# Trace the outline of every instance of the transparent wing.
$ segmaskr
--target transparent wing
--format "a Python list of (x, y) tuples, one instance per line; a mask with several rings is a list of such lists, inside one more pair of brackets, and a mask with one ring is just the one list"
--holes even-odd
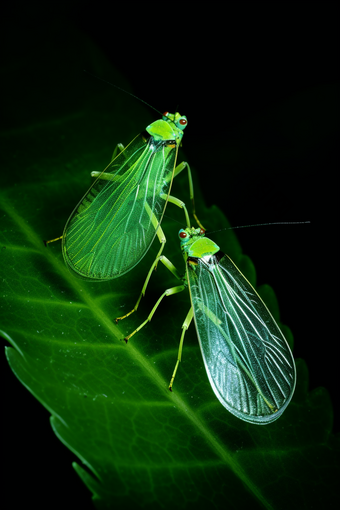
[(140, 134), (114, 159), (106, 170), (100, 175), (72, 213), (65, 227), (63, 238), (63, 252), (65, 261), (71, 270), (78, 276), (95, 280), (108, 280), (122, 275), (134, 267), (146, 253), (156, 234), (156, 229), (162, 219), (166, 203), (164, 195), (168, 196), (172, 180), (172, 176), (177, 156), (177, 147), (174, 141), (155, 141), (153, 137), (145, 138)]
[(294, 361), (287, 342), (267, 308), (254, 289), (226, 254), (220, 260), (218, 254), (200, 259), (188, 260), (187, 273), (197, 332), (206, 369), (212, 387), (220, 402), (232, 413), (242, 420), (258, 424), (265, 424), (276, 420), (282, 413), (288, 404), (294, 392), (296, 377)]

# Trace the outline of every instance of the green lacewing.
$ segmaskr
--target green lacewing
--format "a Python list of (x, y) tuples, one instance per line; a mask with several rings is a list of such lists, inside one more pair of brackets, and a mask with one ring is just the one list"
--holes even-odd
[[(65, 262), (72, 273), (78, 277), (95, 281), (102, 281), (117, 278), (134, 268), (145, 255), (157, 234), (161, 244), (160, 255), (164, 247), (165, 237), (160, 226), (168, 200), (184, 209), (187, 225), (191, 223), (183, 202), (169, 195), (173, 178), (181, 172), (184, 168), (188, 169), (190, 195), (193, 203), (193, 188), (190, 167), (185, 161), (176, 167), (178, 151), (188, 119), (178, 113), (172, 114), (166, 111), (161, 118), (146, 127), (146, 131), (138, 135), (125, 147), (118, 145), (111, 162), (101, 173), (92, 172), (98, 177), (76, 207), (66, 223), (62, 238), (62, 249)], [(195, 219), (199, 222), (194, 212)]]
[(255, 290), (228, 256), (224, 254), (216, 244), (205, 236), (205, 231), (200, 228), (193, 228), (180, 229), (179, 238), (187, 272), (184, 277), (180, 275), (168, 259), (163, 256), (159, 259), (178, 279), (182, 280), (182, 285), (167, 290), (158, 301), (145, 322), (125, 339), (127, 340), (150, 320), (163, 297), (180, 292), (188, 287), (192, 306), (183, 324), (176, 366), (169, 387), (171, 389), (181, 357), (185, 332), (194, 318), (199, 343), (209, 381), (217, 398), (226, 409), (237, 417), (249, 423), (262, 425), (270, 423), (278, 419), (287, 407), (293, 395), (296, 382), (296, 372), (294, 360), (287, 342), (267, 307)]
[(197, 334), (207, 374), (214, 393), (227, 410), (239, 418), (254, 424), (266, 424), (275, 421), (284, 411), (292, 398), (296, 381), (296, 373), (294, 360), (287, 342), (274, 319), (258, 294), (230, 258), (212, 241), (205, 237), (201, 229), (186, 229), (180, 231), (179, 236), (186, 265), (186, 276), (190, 294)]

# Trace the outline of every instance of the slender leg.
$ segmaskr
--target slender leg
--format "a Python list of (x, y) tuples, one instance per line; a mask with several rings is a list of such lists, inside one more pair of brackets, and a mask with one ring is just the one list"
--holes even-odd
[[(105, 171), (108, 167), (103, 171), (99, 172), (95, 171), (91, 172), (91, 176), (94, 177), (100, 177), (100, 179), (107, 180), (114, 180), (114, 179), (110, 173), (105, 173)], [(119, 143), (118, 143), (113, 152), (113, 153), (110, 164), (117, 156), (120, 153), (124, 150), (124, 148), (123, 144)], [(43, 241), (46, 247), (48, 243), (51, 243), (60, 240), (64, 237), (62, 236), (59, 237), (51, 240), (45, 241), (46, 240)]]
[[(181, 276), (178, 272), (176, 268), (171, 262), (171, 261), (164, 256), (157, 256), (151, 267), (149, 271), (141, 292), (135, 306), (130, 312), (123, 316), (116, 318), (115, 320), (116, 324), (119, 321), (124, 319), (136, 311), (142, 298), (145, 295), (147, 286), (151, 277), (152, 273), (154, 269), (157, 265), (159, 261), (163, 263), (167, 269), (172, 272), (177, 279), (182, 280)], [(164, 243), (161, 247), (161, 251), (164, 247)], [(183, 287), (185, 288), (185, 284)], [(166, 294), (169, 295), (171, 294)]]
[[(184, 202), (183, 202), (175, 197), (174, 197), (170, 195), (168, 197), (168, 201), (183, 209), (184, 210), (187, 226), (188, 229), (191, 226), (189, 216), (186, 208)], [(166, 200), (167, 195), (163, 194), (160, 196)]]
[(46, 247), (47, 245), (47, 244), (60, 240), (64, 237), (62, 236), (59, 237), (51, 240), (45, 241), (47, 240), (43, 240), (43, 241)]
[(182, 333), (179, 345), (178, 355), (176, 364), (170, 382), (169, 386), (169, 390), (172, 391), (172, 387), (177, 370), (179, 363), (181, 360), (182, 351), (184, 339), (185, 334), (187, 330), (188, 329), (193, 317), (193, 307), (191, 307), (184, 322), (182, 326)]
[(206, 231), (200, 222), (196, 214), (195, 207), (194, 196), (194, 192), (192, 176), (189, 164), (186, 162), (181, 162), (175, 169), (174, 174), (174, 178), (186, 168), (187, 168), (188, 172), (190, 198), (192, 202), (192, 209), (193, 215), (199, 227)]
[(152, 211), (149, 205), (145, 202), (145, 207), (148, 214), (156, 231), (156, 234), (161, 244), (161, 247), (148, 273), (147, 277), (145, 281), (140, 295), (135, 306), (130, 312), (123, 316), (115, 319), (116, 324), (120, 320), (124, 319), (133, 313), (137, 310), (142, 297), (145, 295), (146, 289), (152, 274), (153, 270), (156, 269), (157, 265), (159, 261), (163, 263), (180, 281), (182, 278), (175, 267), (166, 257), (161, 255), (166, 241), (166, 238), (163, 231), (160, 226), (158, 221), (155, 215)]
[(184, 290), (186, 287), (185, 285), (180, 285), (182, 286), (179, 286), (167, 289), (161, 296), (156, 303), (148, 317), (138, 328), (129, 335), (124, 338), (125, 342), (127, 343), (130, 338), (149, 322), (150, 322), (157, 308), (164, 297), (172, 295), (180, 292)]
[[(96, 171), (92, 171), (91, 174), (92, 177), (99, 177), (100, 179), (109, 180), (115, 180), (112, 178), (112, 174), (108, 173), (104, 173), (110, 165), (109, 166), (105, 168), (105, 170), (100, 172)], [(110, 164), (111, 164), (114, 159), (122, 152), (123, 152), (124, 148), (123, 144), (119, 143), (118, 143), (113, 152), (113, 153)]]
[(120, 143), (118, 143), (115, 148), (112, 155), (111, 161), (113, 161), (118, 154), (124, 150), (124, 145)]

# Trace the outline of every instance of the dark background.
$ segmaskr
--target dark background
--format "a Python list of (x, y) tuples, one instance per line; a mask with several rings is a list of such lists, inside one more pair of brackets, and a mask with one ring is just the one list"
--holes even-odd
[[(103, 54), (130, 82), (133, 93), (160, 111), (177, 109), (189, 119), (183, 143), (186, 158), (195, 171), (207, 205), (217, 204), (233, 226), (282, 221), (311, 221), (311, 225), (273, 226), (253, 228), (236, 231), (244, 252), (251, 257), (257, 270), (259, 284), (268, 282), (274, 289), (279, 301), (282, 322), (291, 328), (295, 339), (294, 356), (305, 359), (309, 369), (311, 389), (325, 385), (336, 405), (338, 383), (335, 379), (339, 338), (335, 325), (338, 321), (333, 288), (338, 279), (334, 266), (336, 227), (330, 232), (328, 227), (334, 220), (336, 158), (335, 154), (338, 113), (336, 74), (338, 57), (335, 18), (335, 3), (258, 4), (241, 2), (236, 9), (226, 5), (207, 3), (203, 8), (193, 3), (183, 8), (177, 4), (112, 4), (112, 10), (87, 2), (71, 2), (67, 5), (36, 3), (32, 5), (18, 3), (7, 14), (2, 32), (5, 37), (2, 47), (6, 52), (3, 68), (3, 100), (12, 115), (7, 118), (4, 130), (26, 125), (31, 120), (20, 113), (20, 104), (29, 102), (35, 86), (39, 83), (41, 115), (59, 116), (52, 102), (55, 82), (61, 82), (60, 94), (66, 94), (74, 79), (80, 76), (79, 103), (93, 90), (95, 94), (109, 86), (83, 73), (84, 61), (75, 62), (71, 73), (56, 56), (63, 54), (63, 33), (73, 34), (75, 44), (82, 42), (89, 47), (88, 70), (110, 81), (112, 76), (107, 67), (103, 76), (99, 65), (94, 65), (90, 55), (91, 41), (99, 47)], [(14, 377), (4, 364), (7, 403), (5, 448), (13, 448), (7, 471), (9, 480), (20, 483), (22, 495), (32, 501), (32, 485), (22, 488), (22, 480), (35, 462), (47, 462), (40, 447), (35, 447), (46, 433), (48, 414)], [(89, 504), (85, 487), (72, 472), (71, 462), (75, 457), (61, 445), (49, 430), (50, 465), (46, 469), (46, 479), (37, 481), (37, 492), (42, 483), (55, 502), (64, 501), (64, 508)], [(47, 47), (57, 66), (41, 66), (41, 55)], [(27, 413), (36, 418), (29, 433), (21, 427), (22, 416)], [(15, 502), (21, 494), (11, 487), (9, 495)], [(56, 476), (61, 481), (60, 494), (54, 494)], [(339, 415), (335, 406), (335, 430), (339, 431)], [(114, 122), (114, 109), (107, 103), (107, 110)], [(63, 498), (67, 492), (71, 496), (67, 507)]]

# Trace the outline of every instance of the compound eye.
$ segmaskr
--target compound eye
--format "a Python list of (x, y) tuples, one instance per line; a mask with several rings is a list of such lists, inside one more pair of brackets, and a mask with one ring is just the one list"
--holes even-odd
[(206, 234), (205, 233), (206, 231), (205, 230), (201, 228), (200, 231), (200, 235)]
[(181, 230), (179, 233), (179, 238), (181, 239), (185, 239), (188, 235), (184, 230)]
[(163, 116), (166, 117), (169, 115), (169, 112), (167, 111), (163, 113)]
[(176, 121), (176, 125), (179, 129), (184, 130), (187, 125), (188, 121), (187, 121), (186, 117), (182, 117), (180, 118)]

